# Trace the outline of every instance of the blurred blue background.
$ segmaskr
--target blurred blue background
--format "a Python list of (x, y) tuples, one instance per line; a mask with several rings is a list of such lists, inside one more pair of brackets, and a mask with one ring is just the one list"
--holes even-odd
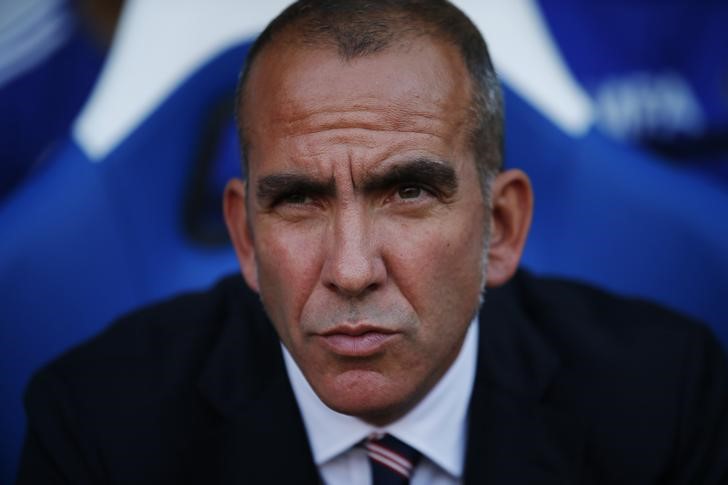
[[(287, 2), (200, 1), (123, 0), (10, 0), (0, 5), (0, 331), (0, 483), (12, 482), (25, 429), (21, 392), (33, 371), (66, 349), (100, 330), (119, 314), (177, 292), (205, 287), (238, 267), (221, 223), (221, 194), (226, 179), (239, 173), (239, 153), (232, 116), (233, 89), (251, 40)], [(726, 346), (728, 337), (728, 117), (728, 6), (717, 2), (579, 2), (575, 0), (458, 1), (484, 32), (506, 91), (506, 164), (525, 169), (532, 177), (537, 203), (523, 264), (536, 272), (577, 278), (626, 295), (647, 298), (707, 322)]]

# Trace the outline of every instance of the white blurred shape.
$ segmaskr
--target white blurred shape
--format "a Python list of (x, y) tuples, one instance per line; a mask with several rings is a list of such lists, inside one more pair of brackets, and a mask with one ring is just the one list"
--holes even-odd
[(540, 111), (561, 129), (572, 136), (581, 136), (589, 130), (594, 121), (594, 111), (590, 98), (572, 76), (551, 35), (535, 0), (460, 0), (454, 2), (468, 15), (485, 36), (491, 56), (499, 76), (515, 91)]
[(73, 20), (66, 6), (59, 0), (25, 0), (0, 2), (0, 88), (41, 64), (67, 41), (73, 28)]
[(72, 129), (73, 136), (92, 161), (100, 161), (133, 131), (175, 88), (179, 83), (203, 64), (225, 49), (255, 35), (289, 3), (283, 0), (268, 0), (264, 2), (249, 2), (237, 0), (127, 0), (109, 56), (94, 90)]
[(697, 95), (687, 81), (679, 73), (667, 70), (662, 72), (639, 71), (613, 78), (604, 80), (598, 88), (595, 98), (597, 124), (608, 133), (617, 139), (636, 140), (653, 137), (669, 139), (685, 136), (698, 136), (705, 130), (705, 116)]

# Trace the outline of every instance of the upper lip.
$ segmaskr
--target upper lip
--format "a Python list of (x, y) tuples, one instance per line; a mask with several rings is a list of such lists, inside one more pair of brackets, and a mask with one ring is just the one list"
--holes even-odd
[(369, 324), (342, 324), (322, 332), (318, 335), (325, 336), (337, 335), (360, 336), (372, 332), (384, 334), (392, 334), (397, 332), (395, 330), (384, 328)]

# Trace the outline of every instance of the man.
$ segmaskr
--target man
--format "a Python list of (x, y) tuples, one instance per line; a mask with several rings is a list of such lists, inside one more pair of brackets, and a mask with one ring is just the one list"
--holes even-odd
[(622, 300), (572, 283), (536, 279), (516, 270), (531, 217), (532, 197), (525, 173), (501, 170), (502, 110), (500, 94), (482, 37), (464, 15), (446, 2), (423, 1), (299, 1), (276, 18), (256, 42), (239, 85), (237, 108), (248, 179), (228, 183), (223, 209), (245, 282), (231, 277), (207, 293), (182, 297), (126, 317), (91, 342), (59, 359), (34, 377), (26, 397), (30, 425), (19, 478), (23, 483), (392, 483), (395, 478), (416, 483), (725, 483), (728, 478), (728, 395), (725, 360), (711, 335), (702, 327), (646, 303)]

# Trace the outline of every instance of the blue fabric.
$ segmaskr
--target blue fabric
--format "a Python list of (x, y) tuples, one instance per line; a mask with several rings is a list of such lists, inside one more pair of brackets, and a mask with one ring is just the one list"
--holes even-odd
[(188, 79), (115, 150), (99, 163), (90, 162), (74, 143), (68, 140), (55, 151), (46, 166), (31, 177), (0, 206), (0, 318), (2, 322), (0, 390), (5, 397), (0, 415), (0, 483), (12, 482), (25, 427), (20, 395), (32, 372), (61, 351), (97, 332), (111, 319), (138, 306), (185, 290), (206, 287), (222, 275), (237, 270), (237, 263), (230, 245), (204, 246), (190, 239), (183, 224), (185, 204), (199, 158), (206, 118), (219, 99), (232, 97), (238, 71), (247, 51), (247, 44), (225, 51)]
[(573, 139), (562, 132), (513, 92), (506, 89), (506, 165), (523, 169), (530, 175), (535, 193), (535, 213), (523, 260), (524, 265), (539, 273), (565, 276), (592, 283), (619, 293), (647, 298), (702, 320), (710, 324), (724, 344), (728, 347), (728, 301), (724, 292), (728, 285), (728, 226), (725, 215), (728, 210), (728, 193), (721, 183), (706, 176), (697, 169), (668, 165), (661, 160), (612, 141), (595, 131), (580, 139)]
[(88, 33), (76, 22), (71, 35), (62, 46), (41, 64), (0, 88), (0, 161), (0, 204), (7, 194), (22, 182), (29, 172), (48, 159), (43, 157), (54, 143), (61, 141), (85, 101), (99, 73), (105, 58), (105, 52), (94, 44)]
[(608, 133), (670, 159), (695, 166), (724, 183), (728, 182), (728, 28), (728, 2), (682, 0), (655, 2), (651, 0), (637, 0), (629, 2), (585, 2), (577, 0), (538, 0), (550, 31), (571, 71), (596, 102), (599, 125)]

